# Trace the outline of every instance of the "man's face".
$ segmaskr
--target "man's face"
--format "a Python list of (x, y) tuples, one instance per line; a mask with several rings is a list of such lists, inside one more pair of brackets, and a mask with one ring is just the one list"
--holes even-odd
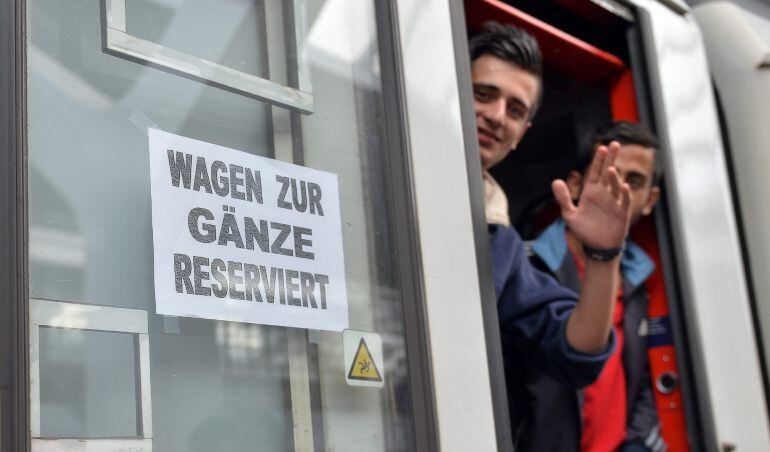
[[(660, 191), (658, 187), (652, 185), (653, 181), (655, 150), (636, 144), (628, 144), (620, 146), (615, 162), (615, 166), (622, 182), (627, 183), (630, 189), (631, 197), (631, 225), (635, 224), (642, 216), (649, 215), (659, 199)], [(574, 199), (578, 197), (582, 183), (582, 178), (579, 174), (576, 181), (571, 173), (568, 183)]]
[(474, 93), (474, 105), (482, 168), (486, 170), (503, 160), (519, 143), (530, 125), (530, 117), (538, 97), (540, 82), (536, 76), (506, 61), (491, 55), (483, 55), (472, 62), (472, 78)]

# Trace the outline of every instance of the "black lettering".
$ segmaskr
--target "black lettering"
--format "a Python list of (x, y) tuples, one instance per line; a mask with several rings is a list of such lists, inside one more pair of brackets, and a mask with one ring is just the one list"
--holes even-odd
[(263, 202), (262, 192), (261, 175), (259, 171), (254, 171), (253, 176), (250, 169), (246, 167), (245, 175), (246, 173), (246, 178), (245, 182), (246, 188), (246, 196), (248, 201), (256, 200), (256, 202), (262, 204)]
[(269, 303), (274, 303), (275, 297), (275, 290), (277, 282), (277, 275), (276, 268), (271, 267), (270, 272), (269, 278), (268, 279), (267, 271), (265, 266), (259, 266), (260, 275), (263, 285), (265, 292), (266, 301)]
[(303, 212), (307, 211), (307, 199), (306, 184), (303, 180), (299, 182), (299, 194), (298, 191), (297, 182), (295, 179), (291, 179), (291, 187), (293, 204), (296, 211)]
[(212, 194), (212, 189), (211, 184), (205, 160), (203, 157), (197, 157), (196, 164), (195, 176), (193, 184), (193, 190), (200, 191), (200, 188), (203, 187), (207, 193)]
[(315, 284), (313, 274), (305, 272), (301, 272), (300, 275), (301, 297), (303, 307), (308, 307), (308, 302), (310, 303), (310, 307), (317, 308), (317, 304), (314, 295), (314, 288)]
[(212, 286), (211, 290), (216, 297), (221, 298), (227, 297), (228, 287), (227, 277), (221, 272), (226, 271), (226, 264), (220, 259), (213, 259), (211, 262), (211, 275), (217, 283), (216, 287)]
[(299, 258), (314, 259), (314, 252), (304, 251), (303, 246), (312, 246), (312, 241), (308, 239), (302, 237), (303, 235), (312, 236), (312, 229), (296, 226), (293, 227), (294, 249), (294, 255)]
[(282, 304), (286, 304), (286, 293), (285, 288), (284, 273), (283, 269), (278, 268), (277, 273), (278, 277), (277, 277), (279, 285), (278, 284), (280, 303)]
[(272, 229), (280, 230), (279, 236), (275, 238), (271, 246), (271, 253), (289, 256), (292, 256), (293, 254), (292, 250), (284, 248), (282, 246), (291, 231), (291, 226), (281, 223), (271, 222), (270, 225)]
[(190, 277), (192, 269), (192, 265), (190, 257), (184, 254), (174, 253), (174, 260), (175, 288), (177, 293), (183, 293), (183, 284), (185, 293), (193, 293), (193, 286), (190, 280)]
[(231, 164), (229, 165), (230, 177), (230, 190), (232, 198), (241, 200), (245, 200), (245, 192), (238, 191), (238, 186), (244, 186), (244, 179), (238, 177), (239, 172), (242, 174), (244, 170), (241, 166)]
[(224, 213), (222, 224), (220, 230), (218, 244), (226, 246), (229, 242), (233, 242), (237, 248), (242, 249), (244, 248), (242, 237), (240, 233), (239, 228), (234, 215), (231, 213)]
[(319, 185), (315, 183), (308, 183), (309, 197), (310, 213), (312, 214), (316, 213), (320, 216), (324, 216), (323, 210), (320, 202), (322, 195), (321, 189)]
[(269, 253), (269, 236), (267, 220), (259, 220), (259, 227), (257, 227), (253, 219), (249, 217), (244, 217), (245, 227), (245, 245), (247, 249), (252, 250), (254, 249), (254, 242), (255, 238), (261, 252)]
[(236, 276), (235, 273), (237, 271), (242, 271), (243, 264), (239, 262), (228, 261), (227, 265), (228, 267), (229, 295), (231, 299), (244, 300), (244, 292), (237, 289), (237, 285), (242, 284), (243, 280), (243, 276)]
[(299, 272), (297, 271), (287, 269), (285, 272), (286, 278), (287, 302), (288, 305), (301, 306), (301, 298), (294, 297), (294, 293), (300, 289), (300, 285), (292, 281), (299, 277)]
[(229, 187), (228, 178), (225, 176), (218, 176), (218, 171), (227, 172), (227, 166), (221, 161), (217, 160), (212, 163), (211, 168), (211, 173), (213, 188), (217, 195), (224, 197), (228, 195), (229, 191)]
[(277, 207), (291, 210), (291, 204), (285, 200), (286, 196), (288, 192), (290, 182), (288, 177), (284, 177), (282, 176), (276, 175), (276, 181), (280, 182), (282, 185), (277, 201)]
[[(191, 209), (188, 215), (188, 228), (192, 237), (199, 242), (204, 243), (210, 243), (216, 240), (216, 229), (214, 225), (206, 223), (205, 222), (201, 224), (201, 228), (198, 227), (198, 220), (202, 217), (205, 219), (210, 221), (214, 219), (213, 213), (204, 208), (197, 207), (192, 209)], [(200, 229), (201, 229), (206, 233), (201, 233)]]
[(202, 286), (202, 281), (204, 280), (209, 281), (209, 273), (201, 268), (209, 266), (209, 259), (204, 257), (193, 256), (193, 268), (195, 292), (196, 295), (211, 296), (211, 289), (207, 287)]
[(247, 263), (243, 265), (244, 273), (245, 299), (251, 301), (253, 292), (255, 301), (260, 302), (264, 302), (258, 286), (260, 278), (259, 269), (257, 266)]
[(192, 155), (181, 152), (168, 149), (167, 154), (172, 184), (175, 187), (179, 187), (180, 174), (181, 175), (183, 187), (188, 189), (190, 188), (192, 167)]
[(327, 275), (319, 274), (315, 274), (315, 282), (319, 284), (320, 288), (321, 308), (326, 310), (326, 286), (329, 282), (329, 278)]

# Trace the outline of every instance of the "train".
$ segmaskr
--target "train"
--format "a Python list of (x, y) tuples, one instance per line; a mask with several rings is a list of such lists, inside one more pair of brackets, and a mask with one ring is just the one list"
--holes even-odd
[[(655, 0), (98, 0), (3, 0), (0, 4), (0, 449), (4, 452), (93, 451), (468, 451), (514, 451), (495, 302), (467, 42), (490, 21), (516, 25), (536, 37), (544, 57), (543, 101), (526, 138), (493, 173), (507, 193), (512, 221), (523, 238), (531, 240), (554, 213), (549, 183), (573, 165), (584, 136), (597, 125), (614, 119), (643, 123), (658, 135), (662, 198), (653, 215), (634, 227), (632, 235), (657, 265), (648, 282), (648, 356), (655, 401), (668, 451), (770, 451), (770, 281), (761, 270), (770, 264), (769, 216), (766, 209), (770, 100), (770, 6), (758, 0), (709, 1)], [(226, 222), (236, 211), (247, 220), (240, 229)], [(269, 224), (280, 236), (264, 244)]]

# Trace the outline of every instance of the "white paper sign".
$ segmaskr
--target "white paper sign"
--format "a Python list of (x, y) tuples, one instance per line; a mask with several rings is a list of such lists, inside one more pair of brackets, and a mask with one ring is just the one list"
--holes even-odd
[(150, 128), (149, 135), (155, 277), (156, 311), (160, 314), (324, 330), (340, 331), (348, 327), (348, 315), (337, 177), (333, 174), (270, 159), (156, 130)]

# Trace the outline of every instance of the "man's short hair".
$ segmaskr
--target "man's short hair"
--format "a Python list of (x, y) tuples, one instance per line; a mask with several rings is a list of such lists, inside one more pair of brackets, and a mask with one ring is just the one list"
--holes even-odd
[(635, 144), (647, 148), (657, 149), (659, 145), (656, 137), (648, 128), (640, 124), (627, 121), (613, 121), (609, 123), (598, 127), (593, 132), (591, 138), (592, 147), (599, 145), (607, 145), (613, 141), (618, 141), (621, 145)]
[[(578, 164), (576, 170), (583, 174), (588, 167), (592, 160), (597, 146), (602, 145), (609, 145), (612, 141), (616, 141), (623, 145), (639, 145), (654, 151), (658, 149), (659, 143), (654, 133), (644, 126), (640, 124), (627, 121), (613, 121), (606, 124), (596, 127), (583, 147), (578, 158)], [(659, 179), (659, 165), (655, 162), (652, 184), (656, 185)]]
[(485, 31), (473, 37), (469, 42), (471, 62), (485, 54), (489, 54), (508, 62), (536, 76), (541, 80), (543, 72), (542, 54), (535, 38), (527, 32), (510, 25), (505, 25), (495, 22), (486, 22)]
[(469, 42), (470, 56), (472, 62), (484, 55), (491, 55), (509, 63), (535, 76), (540, 83), (536, 103), (532, 108), (530, 117), (534, 115), (542, 97), (543, 58), (537, 41), (531, 34), (511, 25), (504, 25), (497, 22), (488, 22), (484, 24), (485, 31), (473, 37)]

